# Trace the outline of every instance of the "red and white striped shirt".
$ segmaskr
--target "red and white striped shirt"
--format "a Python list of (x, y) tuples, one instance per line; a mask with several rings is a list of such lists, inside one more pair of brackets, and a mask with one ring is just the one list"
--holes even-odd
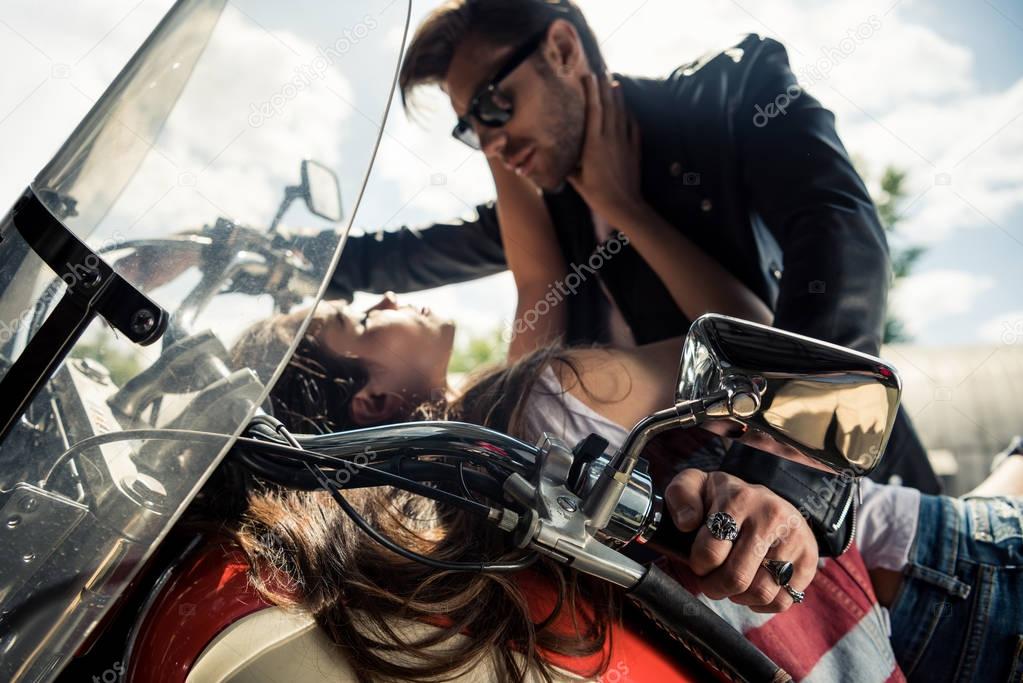
[[(886, 612), (878, 603), (862, 556), (855, 545), (840, 558), (823, 561), (812, 584), (806, 589), (806, 601), (780, 614), (759, 614), (727, 600), (715, 601), (699, 594), (696, 579), (682, 563), (672, 562), (667, 567), (682, 584), (798, 681), (855, 681), (862, 683), (906, 680), (897, 664), (889, 638), (889, 626)], [(527, 428), (537, 436), (544, 432), (556, 435), (572, 445), (593, 432), (607, 438), (613, 448), (621, 445), (628, 433), (625, 429), (601, 416), (563, 390), (555, 374), (548, 367), (527, 404)], [(682, 679), (634, 677), (635, 681), (654, 680), (663, 683)], [(639, 671), (630, 662), (630, 670)]]

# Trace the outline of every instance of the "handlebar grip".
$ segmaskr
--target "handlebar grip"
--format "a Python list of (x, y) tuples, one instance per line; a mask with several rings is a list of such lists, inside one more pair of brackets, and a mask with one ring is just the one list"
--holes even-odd
[(793, 681), (791, 676), (777, 665), (736, 630), (656, 565), (650, 565), (646, 574), (628, 594), (654, 623), (706, 664), (731, 681), (781, 683)]
[(642, 546), (648, 548), (662, 555), (679, 559), (685, 559), (689, 557), (694, 542), (700, 529), (689, 532), (684, 532), (678, 529), (670, 517), (664, 517), (660, 522), (652, 537)]

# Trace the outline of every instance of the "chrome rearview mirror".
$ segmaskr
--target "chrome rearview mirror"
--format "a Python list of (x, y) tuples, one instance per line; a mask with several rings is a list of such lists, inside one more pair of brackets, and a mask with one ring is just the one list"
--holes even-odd
[(272, 234), (276, 232), (284, 217), (294, 201), (300, 199), (304, 201), (309, 212), (316, 216), (335, 223), (341, 222), (344, 216), (339, 177), (332, 169), (318, 162), (306, 159), (301, 162), (301, 184), (285, 188), (284, 196), (270, 225), (268, 232)]
[(677, 385), (676, 408), (696, 401), (707, 404), (701, 424), (706, 427), (716, 423), (726, 429), (713, 430), (738, 436), (745, 433), (764, 434), (836, 470), (850, 470), (858, 477), (869, 473), (878, 465), (886, 447), (900, 401), (901, 382), (895, 369), (880, 359), (800, 335), (720, 315), (707, 315), (693, 323), (686, 341)]
[(896, 371), (882, 360), (818, 340), (737, 319), (713, 314), (695, 320), (686, 339), (676, 391), (675, 405), (648, 416), (635, 425), (611, 462), (604, 467), (585, 500), (585, 510), (594, 528), (603, 529), (610, 520), (647, 444), (661, 432), (700, 426), (723, 436), (739, 438), (759, 448), (773, 441), (796, 450), (834, 470), (860, 477), (870, 473), (882, 459), (901, 398), (901, 382)]
[(302, 187), (305, 201), (310, 212), (331, 222), (340, 222), (343, 217), (343, 212), (340, 185), (338, 178), (333, 170), (317, 162), (309, 160), (304, 160), (301, 167)]

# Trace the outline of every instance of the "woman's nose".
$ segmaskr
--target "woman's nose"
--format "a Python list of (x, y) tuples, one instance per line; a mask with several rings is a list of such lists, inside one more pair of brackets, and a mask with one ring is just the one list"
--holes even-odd
[(386, 292), (378, 303), (368, 310), (370, 311), (383, 310), (395, 310), (398, 308), (398, 304), (396, 296), (393, 292)]

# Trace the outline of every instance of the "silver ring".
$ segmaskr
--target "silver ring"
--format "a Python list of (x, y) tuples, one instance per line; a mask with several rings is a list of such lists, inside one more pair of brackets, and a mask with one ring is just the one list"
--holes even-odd
[(778, 585), (783, 587), (788, 585), (794, 574), (794, 567), (793, 563), (787, 561), (770, 559), (766, 559), (761, 563)]
[(798, 604), (803, 602), (805, 598), (805, 592), (797, 590), (786, 584), (782, 586), (788, 593), (792, 599), (794, 603)]
[(739, 528), (735, 519), (728, 513), (719, 511), (712, 514), (706, 519), (706, 527), (714, 538), (723, 541), (733, 542), (739, 537)]

